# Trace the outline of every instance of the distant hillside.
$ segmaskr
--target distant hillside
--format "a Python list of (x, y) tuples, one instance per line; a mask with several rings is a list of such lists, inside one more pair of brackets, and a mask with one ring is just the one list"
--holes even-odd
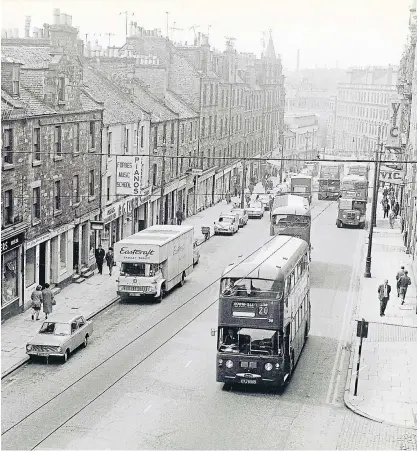
[(318, 89), (336, 91), (338, 83), (347, 81), (346, 70), (344, 69), (303, 69), (298, 73), (295, 71), (283, 71), (286, 78), (286, 83), (290, 85), (298, 85), (304, 79), (313, 85)]

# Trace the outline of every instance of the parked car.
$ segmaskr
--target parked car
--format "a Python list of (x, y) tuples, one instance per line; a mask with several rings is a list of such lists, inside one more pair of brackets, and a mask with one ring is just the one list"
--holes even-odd
[(249, 218), (262, 218), (264, 214), (264, 207), (261, 201), (251, 201), (247, 210)]
[(86, 320), (82, 315), (60, 314), (56, 314), (53, 319), (49, 319), (44, 321), (37, 335), (28, 342), (26, 346), (26, 352), (31, 358), (35, 356), (40, 356), (48, 358), (54, 356), (63, 358), (64, 362), (68, 361), (69, 354), (80, 346), (87, 347), (88, 341), (93, 332), (93, 326), (92, 321)]
[(198, 246), (198, 240), (194, 240), (193, 247), (193, 265), (197, 265), (199, 261), (200, 256), (200, 252)]
[(214, 235), (221, 234), (228, 234), (232, 235), (238, 231), (239, 225), (239, 216), (236, 214), (221, 214), (217, 222), (214, 222)]
[(233, 208), (231, 211), (232, 214), (238, 214), (239, 216), (239, 227), (242, 227), (246, 225), (248, 221), (248, 215), (246, 209), (238, 208)]
[(269, 211), (270, 210), (270, 206), (271, 198), (273, 198), (273, 195), (266, 194), (262, 194), (259, 196), (259, 200), (263, 205), (265, 211)]

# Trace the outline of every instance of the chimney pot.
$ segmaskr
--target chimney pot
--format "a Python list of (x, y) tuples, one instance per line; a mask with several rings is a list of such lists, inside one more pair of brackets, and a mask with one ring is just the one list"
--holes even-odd
[(59, 8), (55, 8), (53, 11), (53, 21), (54, 25), (59, 25), (60, 23), (60, 10)]
[(60, 16), (60, 24), (62, 25), (66, 25), (66, 15), (65, 13), (61, 13)]

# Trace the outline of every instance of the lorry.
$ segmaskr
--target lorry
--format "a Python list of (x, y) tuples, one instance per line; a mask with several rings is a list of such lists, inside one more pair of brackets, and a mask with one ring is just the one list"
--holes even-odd
[(347, 225), (355, 227), (364, 228), (366, 220), (366, 208), (367, 202), (365, 199), (345, 198), (339, 198), (338, 205), (338, 214), (336, 222), (337, 228), (342, 228)]
[(307, 199), (311, 205), (312, 197), (312, 177), (307, 175), (300, 174), (292, 177), (291, 180), (290, 190), (291, 194), (301, 196)]
[(175, 225), (154, 225), (115, 243), (114, 248), (115, 261), (121, 263), (120, 274), (117, 289), (117, 293), (122, 300), (147, 296), (153, 297), (157, 302), (161, 302), (166, 293), (177, 285), (184, 285), (185, 279), (193, 270), (193, 262), (194, 230), (193, 226)]

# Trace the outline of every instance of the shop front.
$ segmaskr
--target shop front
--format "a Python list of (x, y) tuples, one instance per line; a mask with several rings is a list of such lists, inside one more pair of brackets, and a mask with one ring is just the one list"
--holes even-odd
[(2, 296), (1, 317), (2, 321), (21, 312), (23, 307), (24, 300), (22, 286), (23, 281), (22, 272), (22, 265), (23, 247), (25, 232), (7, 237), (3, 237), (1, 244), (2, 286)]

